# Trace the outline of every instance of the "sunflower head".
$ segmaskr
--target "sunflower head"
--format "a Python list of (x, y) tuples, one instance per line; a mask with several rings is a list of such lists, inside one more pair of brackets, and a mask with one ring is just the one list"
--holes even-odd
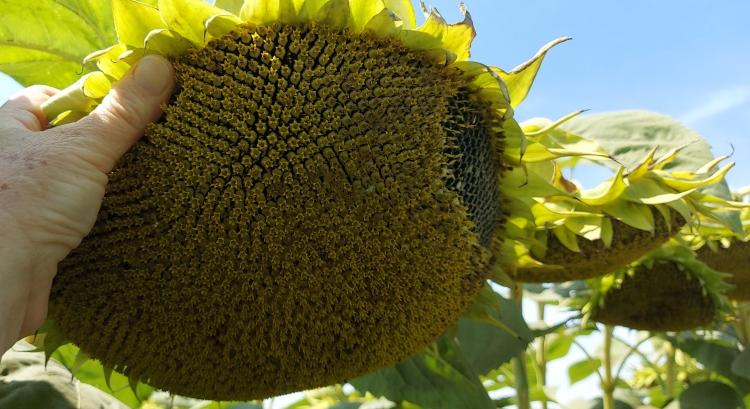
[(45, 105), (45, 112), (59, 124), (87, 114), (140, 57), (154, 52), (171, 58), (177, 77), (176, 90), (159, 121), (149, 126), (144, 136), (113, 171), (101, 211), (93, 231), (62, 265), (53, 287), (50, 314), (59, 330), (89, 355), (133, 378), (176, 393), (200, 398), (248, 400), (337, 382), (393, 364), (419, 350), (448, 328), (470, 304), (488, 276), (500, 249), (506, 212), (500, 187), (507, 167), (518, 164), (525, 145), (510, 102), (522, 100), (547, 48), (519, 69), (507, 72), (467, 60), (474, 31), (469, 13), (461, 24), (447, 24), (435, 9), (427, 13), (424, 25), (416, 27), (413, 7), (407, 0), (247, 0), (239, 10), (224, 10), (196, 0), (159, 0), (157, 9), (131, 0), (114, 0), (113, 13), (120, 43), (87, 57), (98, 69)]
[(656, 149), (651, 150), (641, 161), (631, 168), (618, 165), (613, 176), (592, 189), (584, 189), (563, 176), (563, 169), (577, 165), (583, 159), (612, 162), (611, 154), (595, 143), (558, 127), (572, 115), (554, 123), (543, 119), (535, 119), (522, 124), (528, 142), (526, 174), (517, 170), (512, 176), (516, 183), (507, 183), (506, 193), (518, 202), (517, 207), (526, 209), (526, 220), (512, 218), (514, 240), (509, 242), (518, 258), (513, 270), (515, 279), (530, 282), (556, 282), (591, 278), (617, 271), (662, 245), (686, 223), (699, 215), (717, 223), (723, 223), (717, 211), (735, 206), (730, 202), (703, 193), (698, 190), (721, 182), (733, 163), (718, 167), (725, 158), (719, 158), (692, 172), (667, 170), (669, 164), (680, 155), (681, 147), (656, 158)]
[[(729, 298), (739, 301), (750, 301), (750, 249), (750, 209), (745, 202), (745, 206), (740, 213), (743, 230), (738, 232), (729, 229), (725, 226), (710, 220), (703, 219), (691, 229), (686, 229), (681, 236), (696, 252), (698, 258), (712, 268), (730, 275), (726, 281), (734, 287), (728, 291)], [(742, 189), (734, 194), (736, 200), (741, 203), (750, 193), (750, 189)]]
[(682, 331), (710, 325), (727, 305), (725, 294), (729, 287), (724, 281), (726, 275), (713, 270), (697, 260), (690, 248), (673, 240), (627, 268), (612, 275), (590, 281), (593, 294), (583, 312), (592, 319), (605, 324), (623, 326), (635, 329), (651, 331)]

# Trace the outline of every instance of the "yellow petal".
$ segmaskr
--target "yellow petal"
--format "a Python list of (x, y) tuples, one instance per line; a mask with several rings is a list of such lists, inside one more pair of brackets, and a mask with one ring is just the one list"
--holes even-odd
[(219, 8), (213, 6), (201, 0), (158, 0), (158, 9), (163, 21), (169, 29), (175, 32), (197, 46), (202, 46), (206, 43), (205, 32), (205, 22), (215, 15), (226, 15), (230, 13)]
[(415, 31), (404, 30), (403, 39), (407, 46), (418, 49), (426, 49), (441, 48), (450, 53), (448, 60), (450, 62), (467, 60), (469, 57), (471, 45), (476, 33), (469, 13), (464, 10), (464, 21), (457, 24), (449, 25), (436, 9), (432, 9), (429, 14), (425, 23)]
[(582, 192), (580, 198), (585, 203), (592, 206), (599, 206), (604, 205), (618, 199), (628, 188), (628, 184), (624, 177), (624, 167), (620, 167), (618, 170), (616, 175), (606, 182), (592, 189)]
[(607, 214), (626, 224), (638, 229), (653, 232), (654, 228), (654, 222), (653, 215), (649, 207), (644, 205), (620, 200), (608, 204), (602, 207), (602, 210)]
[(553, 233), (557, 238), (565, 247), (574, 252), (580, 252), (580, 248), (578, 244), (576, 235), (565, 227), (560, 227), (552, 230)]
[(205, 23), (205, 32), (212, 38), (217, 38), (225, 36), (237, 28), (238, 25), (242, 24), (242, 20), (240, 18), (233, 15), (217, 15), (209, 18)]
[(94, 52), (85, 57), (83, 63), (87, 64), (90, 62), (95, 61), (99, 70), (115, 80), (122, 78), (127, 73), (131, 66), (129, 63), (123, 60), (117, 58), (127, 50), (127, 46), (124, 44), (117, 44), (106, 49)]
[(216, 0), (213, 4), (217, 7), (227, 11), (239, 17), (240, 11), (245, 1), (246, 0)]
[(649, 171), (651, 166), (654, 162), (654, 158), (657, 148), (656, 146), (649, 151), (649, 153), (640, 161), (641, 162), (625, 175), (631, 180), (635, 180), (640, 178), (644, 176)]
[(265, 25), (277, 22), (290, 23), (296, 21), (299, 15), (298, 12), (302, 5), (300, 0), (246, 0), (240, 11), (240, 18), (245, 21), (258, 25)]
[(351, 13), (349, 0), (331, 0), (321, 7), (314, 19), (328, 25), (336, 27), (343, 28), (351, 26), (350, 19), (351, 21)]
[(182, 55), (190, 48), (192, 48), (192, 43), (177, 33), (166, 29), (156, 29), (147, 34), (145, 41), (145, 47), (147, 51), (166, 56), (178, 56)]
[(518, 107), (527, 96), (544, 59), (547, 52), (555, 46), (571, 39), (567, 37), (554, 40), (544, 46), (529, 60), (518, 66), (508, 73), (499, 68), (495, 68), (496, 71), (507, 85), (510, 95), (510, 101), (513, 108)]
[(700, 175), (704, 174), (708, 174), (714, 171), (714, 170), (718, 165), (720, 163), (729, 158), (729, 156), (721, 156), (709, 162), (696, 171), (695, 174)]
[(573, 218), (566, 220), (565, 225), (570, 231), (591, 241), (600, 239), (602, 235), (602, 226), (604, 217), (597, 215), (598, 216), (575, 218)]
[(362, 32), (370, 21), (382, 11), (384, 10), (385, 6), (382, 0), (349, 0), (349, 4), (351, 15), (350, 27), (354, 32), (358, 33)]
[(383, 9), (381, 12), (370, 20), (365, 27), (365, 30), (369, 31), (378, 36), (383, 37), (396, 37), (401, 27), (402, 22), (395, 16), (391, 10)]
[(709, 177), (704, 179), (696, 180), (688, 180), (675, 178), (665, 175), (660, 175), (661, 182), (674, 189), (679, 191), (688, 190), (692, 190), (712, 185), (718, 183), (720, 183), (731, 168), (734, 167), (734, 163), (729, 163)]
[(672, 149), (655, 161), (655, 163), (651, 166), (651, 170), (659, 170), (664, 168), (668, 164), (672, 162), (678, 155), (682, 150), (689, 146), (689, 144), (686, 144)]
[(119, 42), (135, 48), (143, 48), (144, 40), (148, 33), (155, 29), (166, 28), (157, 9), (151, 6), (135, 0), (112, 0), (112, 12), (115, 28)]
[(647, 204), (659, 204), (668, 202), (678, 200), (694, 191), (696, 189), (689, 189), (685, 191), (681, 191), (678, 189), (674, 189), (667, 185), (655, 174), (651, 173), (646, 177), (634, 180), (629, 179), (629, 188), (623, 193), (622, 198), (628, 201)]
[(101, 72), (92, 72), (83, 77), (83, 91), (84, 95), (92, 99), (100, 99), (107, 95), (111, 88), (112, 84), (105, 74)]
[(411, 30), (416, 27), (416, 14), (411, 0), (384, 0), (385, 6), (388, 9), (394, 12), (400, 19), (403, 23), (403, 28)]

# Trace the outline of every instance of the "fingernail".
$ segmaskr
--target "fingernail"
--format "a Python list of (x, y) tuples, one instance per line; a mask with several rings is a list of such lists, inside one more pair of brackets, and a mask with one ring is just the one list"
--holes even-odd
[(162, 96), (172, 84), (173, 81), (171, 64), (164, 58), (160, 56), (150, 55), (143, 58), (137, 63), (133, 73), (135, 81), (145, 90), (153, 96)]

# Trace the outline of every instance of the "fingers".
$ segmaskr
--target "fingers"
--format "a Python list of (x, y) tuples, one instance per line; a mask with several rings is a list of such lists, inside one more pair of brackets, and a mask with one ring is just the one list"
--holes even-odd
[(42, 103), (59, 91), (54, 88), (42, 85), (36, 85), (25, 89), (10, 98), (5, 104), (0, 107), (0, 126), (8, 128), (20, 128), (32, 131), (40, 131), (45, 129), (48, 125), (46, 117), (40, 107)]
[(143, 135), (146, 125), (158, 119), (162, 112), (161, 105), (167, 101), (174, 85), (174, 73), (170, 63), (165, 58), (158, 56), (147, 56), (140, 60), (131, 72), (117, 82), (110, 93), (90, 115), (73, 124), (67, 125), (69, 131), (83, 136), (85, 141), (96, 152), (91, 152), (106, 157), (108, 162), (102, 170), (108, 171), (131, 146)]
[(41, 283), (35, 283), (36, 287), (32, 288), (28, 298), (24, 317), (20, 332), (20, 337), (32, 335), (35, 331), (41, 327), (46, 319), (48, 311), (48, 301), (51, 290), (52, 280)]

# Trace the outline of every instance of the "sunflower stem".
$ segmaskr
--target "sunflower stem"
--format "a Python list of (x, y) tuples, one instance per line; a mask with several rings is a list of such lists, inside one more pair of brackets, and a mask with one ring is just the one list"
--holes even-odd
[(747, 346), (750, 341), (750, 320), (748, 320), (748, 304), (744, 303), (737, 303), (736, 306), (737, 315), (734, 321), (734, 325), (738, 340), (743, 347), (743, 348)]
[[(546, 335), (543, 335), (538, 338), (537, 344), (536, 359), (538, 378), (538, 382), (544, 391), (546, 386), (547, 374), (546, 349)], [(545, 312), (546, 304), (543, 302), (537, 302), (538, 312), (538, 320), (543, 324), (545, 320)], [(541, 409), (548, 409), (548, 402), (546, 393), (541, 396)]]
[(603, 366), (604, 372), (602, 384), (603, 398), (603, 409), (615, 409), (615, 405), (614, 392), (616, 384), (612, 372), (612, 355), (611, 357), (614, 327), (606, 324), (604, 327)]
[(666, 345), (666, 350), (667, 360), (666, 364), (665, 385), (666, 386), (665, 395), (668, 400), (672, 400), (674, 397), (674, 392), (676, 381), (676, 351), (673, 344), (669, 341)]
[[(526, 351), (522, 349), (513, 360), (513, 364), (515, 377), (515, 386), (517, 397), (517, 405), (518, 409), (531, 409), (530, 398), (526, 364)], [(512, 289), (512, 297), (518, 306), (519, 310), (523, 313), (523, 284), (519, 282), (514, 282)]]

